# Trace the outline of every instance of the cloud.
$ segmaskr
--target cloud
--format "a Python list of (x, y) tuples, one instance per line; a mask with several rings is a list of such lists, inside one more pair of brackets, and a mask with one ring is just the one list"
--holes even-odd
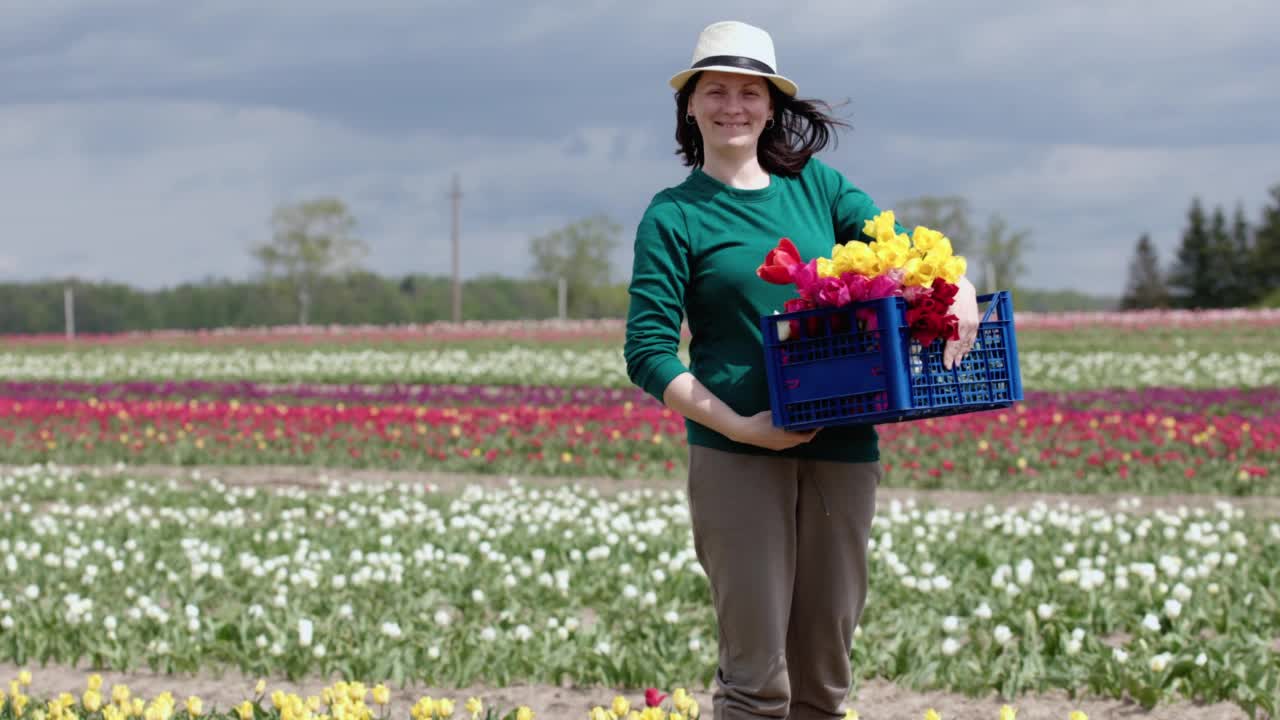
[[(253, 270), (247, 247), (266, 238), (272, 206), (322, 194), (336, 194), (347, 201), (373, 251), (369, 263), (382, 272), (449, 272), (450, 206), (446, 196), (454, 172), (463, 179), (462, 235), (468, 247), (486, 247), (463, 263), (467, 276), (483, 272), (526, 273), (528, 237), (585, 216), (644, 203), (661, 183), (675, 180), (677, 173), (642, 132), (633, 129), (593, 128), (571, 131), (557, 141), (498, 141), (485, 137), (453, 137), (427, 131), (407, 139), (366, 134), (324, 120), (286, 111), (190, 103), (119, 103), (82, 106), (33, 106), (0, 110), (0, 165), (25, 171), (0, 175), (0, 192), (13, 201), (12, 226), (24, 230), (20, 265), (54, 275), (101, 275), (150, 286), (197, 279), (207, 274), (242, 276)], [(149, 133), (129, 132), (142, 123)]]
[[(1252, 222), (1267, 199), (1267, 188), (1278, 180), (1272, 158), (1280, 157), (1280, 140), (1267, 144), (1210, 144), (1186, 147), (1112, 146), (948, 141), (912, 136), (893, 136), (882, 155), (893, 159), (894, 172), (878, 181), (898, 192), (892, 199), (921, 194), (962, 194), (970, 200), (979, 227), (992, 212), (1002, 214), (1012, 227), (1032, 230), (1028, 285), (1050, 288), (1078, 288), (1101, 293), (1118, 293), (1125, 281), (1128, 260), (1139, 236), (1148, 232), (1166, 262), (1171, 260), (1178, 244), (1192, 198), (1198, 196), (1208, 209), (1220, 205), (1229, 214), (1240, 204)], [(947, 181), (913, 185), (916, 168), (925, 177)]]
[(213, 275), (245, 276), (253, 270), (246, 247), (265, 236), (274, 204), (329, 192), (347, 199), (374, 251), (368, 262), (379, 272), (448, 272), (449, 192), (454, 172), (463, 178), (463, 273), (527, 271), (527, 238), (587, 215), (606, 212), (625, 227), (619, 268), (630, 268), (630, 233), (651, 196), (686, 173), (673, 153), (670, 75), (687, 64), (698, 30), (717, 19), (740, 19), (767, 27), (777, 40), (780, 69), (800, 83), (802, 95), (852, 103), (841, 110), (856, 126), (829, 158), (883, 205), (923, 193), (967, 196), (980, 219), (995, 211), (1033, 232), (1031, 284), (1117, 293), (1137, 234), (1149, 231), (1163, 253), (1172, 253), (1191, 196), (1232, 207), (1240, 201), (1253, 220), (1276, 176), (1264, 160), (1280, 156), (1280, 96), (1267, 83), (1280, 73), (1280, 55), (1267, 33), (1280, 22), (1280, 5), (1247, 0), (1222, 8), (1179, 0), (1152, 6), (1134, 1), (1014, 5), (988, 0), (952, 6), (917, 0), (683, 3), (657, 0), (645, 6), (613, 0), (531, 3), (290, 0), (264, 5), (238, 0), (209, 4), (21, 0), (8, 4), (0, 35), (0, 185), (11, 211), (0, 272), (27, 278), (75, 273), (155, 286)]

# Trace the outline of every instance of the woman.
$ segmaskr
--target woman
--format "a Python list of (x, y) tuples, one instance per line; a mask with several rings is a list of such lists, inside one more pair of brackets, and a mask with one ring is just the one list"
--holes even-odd
[[(765, 282), (754, 271), (782, 236), (791, 238), (804, 258), (830, 254), (834, 243), (871, 240), (860, 233), (864, 222), (880, 212), (873, 200), (812, 155), (827, 145), (839, 123), (821, 110), (823, 103), (796, 99), (797, 85), (777, 72), (772, 38), (763, 30), (737, 21), (709, 25), (699, 36), (690, 67), (669, 80), (676, 91), (678, 152), (692, 171), (681, 184), (657, 192), (638, 226), (624, 351), (630, 380), (685, 418), (689, 443), (688, 489), (696, 554), (708, 577), (719, 628), (719, 665), (713, 703), (715, 720), (747, 718), (838, 718), (851, 686), (850, 650), (867, 592), (867, 544), (882, 470), (874, 426), (844, 426), (795, 433), (772, 426), (758, 318), (780, 309), (795, 289)], [(969, 350), (979, 324), (974, 286), (962, 278), (953, 311), (959, 317), (961, 340), (949, 343), (945, 355), (948, 368)], [(682, 317), (687, 318), (692, 335), (689, 368), (677, 356)]]

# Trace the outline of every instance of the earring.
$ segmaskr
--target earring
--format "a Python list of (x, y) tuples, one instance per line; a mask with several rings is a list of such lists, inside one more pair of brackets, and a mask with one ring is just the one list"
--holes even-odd
[(692, 125), (696, 123), (695, 117), (691, 114), (686, 114), (685, 119), (686, 123)]
[(766, 122), (764, 126), (765, 130), (769, 130), (773, 128), (775, 123), (774, 119), (771, 116)]

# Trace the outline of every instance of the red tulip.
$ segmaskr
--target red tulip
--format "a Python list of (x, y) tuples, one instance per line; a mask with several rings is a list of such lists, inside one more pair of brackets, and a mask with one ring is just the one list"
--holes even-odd
[(658, 689), (650, 687), (645, 690), (645, 702), (647, 707), (658, 707), (667, 696), (666, 694), (661, 693)]
[(793, 283), (793, 275), (794, 269), (802, 264), (798, 250), (789, 238), (780, 238), (778, 246), (769, 251), (764, 261), (757, 269), (756, 274), (762, 279), (773, 284), (787, 285)]

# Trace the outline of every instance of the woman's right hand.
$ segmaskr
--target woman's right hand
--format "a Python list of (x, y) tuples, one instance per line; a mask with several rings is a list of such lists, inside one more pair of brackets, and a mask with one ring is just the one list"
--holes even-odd
[(758, 446), (773, 450), (782, 450), (811, 441), (821, 428), (801, 431), (790, 431), (773, 425), (771, 411), (767, 410), (751, 416), (742, 416), (732, 437), (735, 441)]

